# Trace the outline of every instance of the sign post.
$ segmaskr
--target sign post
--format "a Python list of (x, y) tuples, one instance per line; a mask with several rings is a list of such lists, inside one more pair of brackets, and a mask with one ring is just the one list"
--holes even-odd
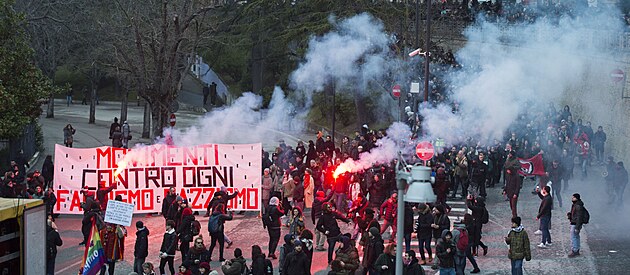
[(612, 71), (611, 70), (610, 76), (613, 82), (617, 83), (621, 81), (625, 78), (625, 72), (620, 69), (616, 69)]
[(421, 141), (423, 142), (418, 143), (416, 147), (416, 153), (419, 159), (425, 161), (425, 167), (426, 165), (426, 161), (430, 160), (433, 157), (434, 153), (434, 148), (432, 144), (430, 142), (426, 141)]
[(394, 97), (399, 98), (401, 94), (401, 86), (397, 84), (393, 86), (392, 93)]

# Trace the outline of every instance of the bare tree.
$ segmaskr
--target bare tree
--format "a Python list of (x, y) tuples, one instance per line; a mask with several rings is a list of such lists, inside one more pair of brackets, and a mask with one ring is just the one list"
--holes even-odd
[[(49, 79), (54, 79), (58, 67), (68, 61), (71, 56), (72, 49), (77, 47), (77, 43), (81, 40), (81, 36), (77, 35), (77, 23), (83, 13), (81, 6), (85, 0), (59, 0), (55, 1), (39, 0), (22, 0), (16, 2), (14, 6), (16, 11), (24, 14), (27, 24), (25, 28), (29, 37), (31, 46), (34, 51), (34, 55), (36, 64)], [(46, 117), (50, 118), (54, 117), (54, 93), (49, 94), (49, 102), (47, 110)]]
[(155, 0), (146, 1), (114, 1), (114, 8), (108, 5), (109, 9), (99, 8), (94, 10), (104, 42), (113, 52), (113, 59), (104, 66), (114, 67), (128, 75), (133, 87), (137, 90), (139, 95), (150, 105), (153, 138), (161, 136), (163, 128), (167, 126), (168, 122), (169, 108), (179, 93), (183, 76), (187, 73), (195, 54), (195, 50), (200, 40), (211, 29), (203, 21), (203, 17), (207, 12), (215, 7), (215, 1), (201, 1), (185, 0), (177, 1)]

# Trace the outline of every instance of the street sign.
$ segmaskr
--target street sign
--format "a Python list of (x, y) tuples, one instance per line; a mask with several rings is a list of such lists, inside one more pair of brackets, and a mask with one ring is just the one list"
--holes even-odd
[(401, 86), (397, 84), (393, 86), (392, 92), (393, 96), (397, 98), (400, 97), (401, 93)]
[(417, 155), (420, 159), (425, 161), (429, 160), (433, 157), (434, 153), (434, 149), (432, 144), (428, 141), (424, 141), (417, 144), (416, 149), (416, 153)]
[(173, 127), (175, 126), (176, 122), (176, 116), (175, 114), (171, 114), (169, 118), (170, 126)]
[(412, 82), (411, 85), (410, 93), (414, 94), (418, 94), (420, 91), (420, 83), (416, 82)]
[(620, 69), (616, 69), (612, 71), (611, 70), (610, 76), (613, 81), (614, 82), (618, 82), (622, 81), (625, 77), (625, 72)]

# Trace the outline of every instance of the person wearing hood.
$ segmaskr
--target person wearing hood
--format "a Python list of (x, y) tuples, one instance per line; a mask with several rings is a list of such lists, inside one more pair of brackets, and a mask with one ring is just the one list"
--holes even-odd
[(144, 225), (142, 221), (136, 221), (136, 239), (134, 249), (134, 263), (133, 268), (136, 273), (142, 274), (142, 265), (144, 264), (145, 260), (148, 255), (148, 240), (149, 230)]
[(263, 228), (266, 228), (268, 230), (269, 238), (269, 242), (268, 246), (269, 250), (269, 257), (273, 259), (277, 258), (275, 254), (276, 249), (280, 238), (281, 232), (281, 218), (284, 214), (284, 210), (283, 210), (279, 200), (277, 197), (271, 197), (269, 205), (263, 216)]
[(337, 249), (336, 254), (335, 260), (341, 261), (342, 265), (342, 270), (339, 274), (355, 274), (355, 272), (359, 266), (359, 256), (358, 251), (354, 245), (352, 245), (350, 238), (346, 236), (342, 236), (340, 239), (343, 245)]
[(279, 272), (282, 274), (286, 257), (287, 255), (293, 251), (294, 247), (294, 236), (290, 234), (285, 234), (284, 239), (285, 243), (280, 247), (279, 264)]
[(332, 210), (332, 206), (330, 203), (326, 203), (323, 207), (323, 213), (316, 226), (316, 230), (322, 232), (326, 235), (327, 239), (328, 247), (328, 263), (332, 262), (333, 254), (335, 245), (341, 235), (341, 231), (338, 224), (337, 220), (341, 220), (344, 222), (348, 223), (351, 221), (345, 217), (340, 213), (336, 211)]
[(289, 234), (291, 234), (295, 236), (299, 236), (305, 228), (304, 217), (302, 213), (302, 209), (298, 206), (294, 206), (291, 212), (287, 226), (289, 227)]
[(287, 255), (283, 265), (282, 271), (281, 275), (310, 275), (310, 270), (307, 269), (310, 264), (307, 256), (302, 249), (302, 245), (300, 240), (294, 240), (294, 250)]
[(180, 241), (180, 250), (183, 262), (186, 261), (186, 257), (188, 253), (190, 246), (190, 242), (192, 242), (194, 236), (192, 234), (192, 223), (195, 219), (191, 207), (187, 207), (182, 210), (182, 216), (179, 227), (177, 229), (178, 238)]
[(223, 256), (225, 239), (224, 230), (224, 225), (225, 221), (232, 220), (233, 216), (230, 211), (229, 215), (225, 214), (225, 204), (220, 204), (215, 207), (215, 210), (212, 214), (209, 220), (208, 227), (209, 232), (211, 239), (211, 243), (209, 251), (211, 256), (215, 247), (218, 241), (219, 247), (219, 261), (223, 262), (225, 260)]
[[(199, 275), (203, 273), (200, 270), (202, 263), (208, 263), (210, 260), (210, 252), (206, 248), (203, 242), (202, 236), (195, 238), (193, 245), (190, 249), (187, 254), (185, 263), (187, 264), (193, 275)], [(209, 266), (208, 268), (205, 270), (209, 270)]]
[(509, 233), (505, 238), (505, 241), (509, 246), (508, 258), (511, 260), (511, 267), (512, 275), (523, 275), (523, 259), (530, 262), (531, 258), (530, 243), (527, 232), (526, 232), (521, 224), (521, 218), (517, 216), (512, 218), (512, 227)]
[(234, 248), (234, 259), (226, 261), (222, 264), (221, 269), (224, 275), (238, 275), (242, 274), (246, 267), (246, 261), (243, 256), (242, 254), (242, 250), (240, 248), (236, 248), (235, 250)]
[(403, 256), (403, 275), (423, 275), (425, 274), (424, 270), (417, 259), (415, 251), (411, 250), (408, 250)]
[(450, 230), (450, 220), (443, 205), (437, 205), (433, 207), (432, 212), (434, 219), (431, 225), (433, 238), (434, 238), (434, 243), (437, 243), (440, 238), (442, 238), (442, 234), (444, 230)]
[[(433, 262), (433, 257), (431, 247), (431, 243), (432, 231), (431, 224), (433, 224), (434, 218), (432, 214), (428, 205), (423, 203), (418, 206), (419, 214), (418, 218), (416, 222), (416, 235), (418, 239), (419, 245), (419, 251), (421, 258), (418, 264), (422, 265)], [(428, 261), (426, 261), (425, 254), (425, 249), (428, 256)]]
[(571, 211), (566, 214), (570, 222), (571, 252), (568, 257), (572, 258), (576, 256), (580, 255), (580, 232), (582, 228), (584, 221), (584, 215), (585, 209), (579, 193), (572, 194), (572, 203)]
[(198, 275), (208, 275), (212, 272), (211, 271), (215, 274), (217, 274), (216, 271), (212, 271), (209, 263), (207, 262), (202, 262), (199, 264), (198, 271)]
[(367, 241), (364, 247), (363, 255), (362, 264), (365, 270), (370, 272), (370, 274), (374, 274), (376, 271), (372, 265), (383, 252), (384, 250), (384, 242), (380, 234), (380, 229), (377, 227), (370, 227), (367, 234)]
[(54, 164), (52, 159), (52, 155), (47, 155), (44, 161), (42, 168), (41, 173), (44, 178), (44, 187), (47, 188), (52, 187), (52, 185), (54, 177)]
[[(380, 225), (374, 216), (375, 212), (372, 208), (366, 208), (362, 215), (355, 218), (355, 221), (358, 232), (354, 239), (359, 238), (359, 245), (365, 246), (368, 240), (368, 231), (372, 222), (375, 222), (378, 228)], [(367, 201), (367, 199), (364, 200)]]
[(177, 275), (192, 275), (192, 273), (190, 269), (189, 269), (187, 265), (182, 263), (179, 267), (179, 273), (178, 271)]
[(383, 252), (379, 256), (373, 265), (374, 270), (375, 270), (381, 275), (391, 275), (395, 274), (395, 265), (396, 259), (395, 261), (396, 251), (396, 243), (389, 243), (385, 248)]
[(442, 230), (441, 236), (436, 245), (436, 255), (439, 260), (439, 265), (440, 275), (450, 274), (455, 275), (455, 263), (454, 259), (456, 251), (456, 246), (452, 239), (453, 239), (452, 233), (448, 229)]
[[(317, 224), (317, 222), (322, 215), (323, 211), (322, 207), (324, 203), (326, 203), (332, 199), (334, 192), (329, 192), (328, 196), (323, 191), (316, 191), (316, 197), (313, 203), (311, 211), (311, 217), (313, 224)], [(323, 251), (324, 249), (323, 247), (326, 240), (326, 236), (321, 232), (315, 229), (315, 238), (316, 250)]]

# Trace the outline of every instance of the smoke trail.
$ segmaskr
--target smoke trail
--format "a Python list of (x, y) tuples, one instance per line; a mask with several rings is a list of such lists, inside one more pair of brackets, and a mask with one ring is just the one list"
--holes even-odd
[(468, 40), (466, 46), (456, 53), (457, 60), (468, 66), (463, 69), (450, 75), (449, 82), (456, 87), (452, 92), (451, 98), (460, 104), (460, 112), (456, 114), (450, 113), (450, 106), (440, 106), (421, 110), (424, 119), (424, 127), (428, 138), (433, 139), (439, 137), (444, 138), (448, 144), (460, 143), (464, 137), (470, 136), (485, 142), (502, 138), (519, 114), (541, 109), (549, 102), (557, 102), (562, 98), (570, 95), (577, 85), (581, 85), (589, 72), (599, 70), (609, 72), (609, 68), (594, 64), (593, 59), (615, 60), (613, 56), (609, 53), (597, 30), (622, 31), (622, 24), (615, 18), (619, 11), (605, 11), (600, 13), (592, 12), (585, 16), (572, 18), (563, 16), (557, 23), (542, 19), (532, 24), (510, 25), (506, 27), (482, 20), (478, 25), (468, 28), (465, 33)]
[(397, 157), (398, 152), (408, 152), (411, 148), (409, 143), (411, 132), (410, 134), (410, 129), (405, 123), (395, 122), (386, 130), (387, 136), (377, 141), (377, 146), (368, 152), (365, 152), (360, 155), (358, 160), (348, 159), (339, 165), (334, 172), (335, 179), (339, 175), (348, 172), (352, 173), (362, 171), (370, 168), (375, 165), (383, 164), (387, 164)]

